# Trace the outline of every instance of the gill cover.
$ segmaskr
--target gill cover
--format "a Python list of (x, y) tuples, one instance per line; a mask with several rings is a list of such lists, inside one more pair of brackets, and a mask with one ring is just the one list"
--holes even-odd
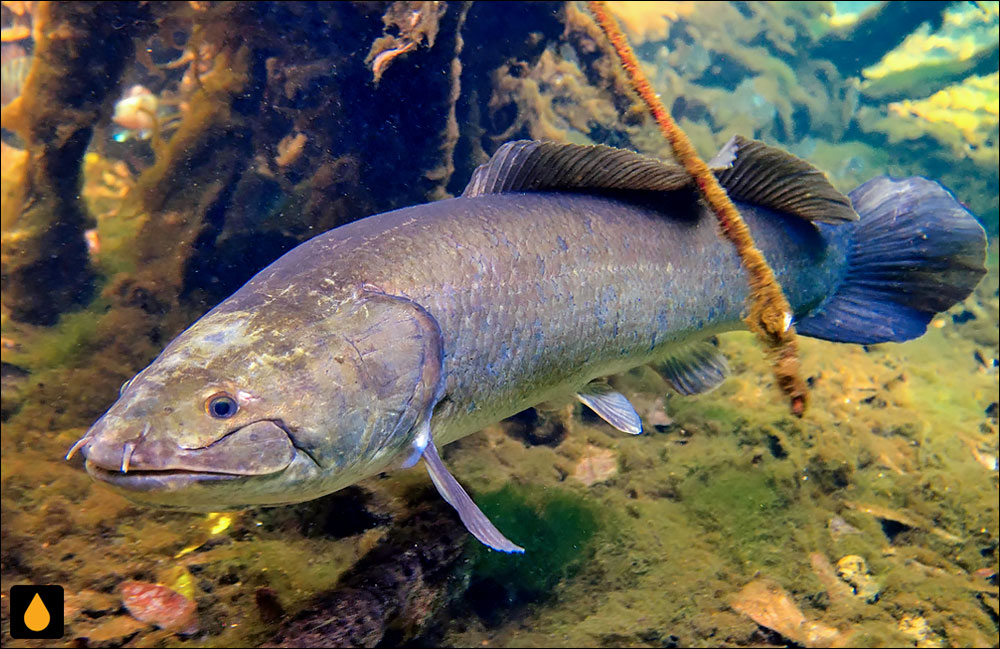
[(422, 306), (404, 297), (391, 295), (366, 288), (347, 304), (337, 319), (340, 336), (343, 344), (332, 343), (341, 350), (333, 359), (337, 367), (330, 372), (342, 386), (340, 391), (344, 396), (336, 406), (337, 416), (341, 421), (340, 429), (360, 431), (353, 444), (330, 445), (321, 440), (297, 440), (321, 466), (337, 465), (353, 456), (375, 469), (412, 444), (422, 422), (428, 420), (443, 388), (443, 344), (439, 324)]

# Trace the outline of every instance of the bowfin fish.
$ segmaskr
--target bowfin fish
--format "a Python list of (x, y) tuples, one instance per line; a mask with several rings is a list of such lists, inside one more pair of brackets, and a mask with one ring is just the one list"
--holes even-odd
[[(171, 342), (155, 361), (124, 385), (119, 398), (70, 451), (84, 454), (88, 473), (140, 503), (201, 511), (300, 502), (324, 495), (388, 469), (423, 462), (434, 484), (478, 540), (499, 551), (523, 552), (492, 524), (447, 469), (438, 448), (536, 404), (574, 395), (615, 428), (631, 435), (642, 432), (642, 420), (628, 401), (602, 378), (652, 362), (680, 394), (697, 394), (720, 385), (729, 368), (710, 339), (718, 333), (740, 328), (749, 290), (737, 254), (716, 234), (716, 225), (684, 169), (625, 150), (518, 140), (504, 145), (477, 171), (461, 197), (379, 214), (331, 230), (286, 253)], [(968, 295), (985, 273), (985, 232), (972, 216), (939, 184), (920, 178), (874, 178), (844, 197), (811, 165), (777, 149), (737, 136), (710, 163), (730, 194), (787, 294), (800, 334), (857, 345), (911, 339), (921, 335), (932, 317)]]

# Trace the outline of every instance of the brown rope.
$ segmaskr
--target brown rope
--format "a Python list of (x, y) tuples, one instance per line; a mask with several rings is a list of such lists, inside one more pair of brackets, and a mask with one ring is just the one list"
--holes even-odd
[(714, 175), (697, 153), (682, 129), (678, 127), (651, 87), (616, 20), (607, 11), (604, 2), (591, 0), (588, 7), (617, 54), (633, 88), (647, 106), (672, 149), (675, 157), (695, 180), (701, 194), (717, 217), (723, 236), (733, 244), (749, 276), (750, 294), (750, 311), (745, 321), (767, 348), (779, 386), (790, 399), (792, 413), (801, 417), (806, 407), (807, 389), (799, 374), (799, 361), (794, 328), (790, 326), (791, 309), (772, 270), (755, 244), (745, 223)]

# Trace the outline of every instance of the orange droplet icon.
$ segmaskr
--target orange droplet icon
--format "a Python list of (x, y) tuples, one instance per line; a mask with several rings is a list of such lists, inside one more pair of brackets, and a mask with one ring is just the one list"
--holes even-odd
[(35, 632), (40, 632), (49, 625), (51, 618), (49, 611), (45, 606), (38, 593), (36, 593), (25, 612), (24, 621), (28, 629)]

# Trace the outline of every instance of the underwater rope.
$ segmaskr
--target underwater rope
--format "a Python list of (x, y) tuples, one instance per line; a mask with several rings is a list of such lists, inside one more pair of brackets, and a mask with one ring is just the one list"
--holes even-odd
[(779, 387), (790, 399), (792, 413), (801, 417), (806, 407), (807, 387), (799, 375), (799, 361), (795, 331), (791, 324), (791, 308), (771, 268), (754, 242), (748, 228), (730, 199), (706, 164), (699, 156), (684, 132), (674, 121), (657, 96), (641, 69), (632, 49), (617, 22), (608, 12), (603, 1), (590, 0), (587, 6), (618, 56), (632, 87), (645, 103), (671, 147), (675, 157), (695, 180), (701, 194), (717, 217), (723, 236), (733, 244), (749, 276), (750, 294), (750, 310), (745, 322), (766, 346)]

